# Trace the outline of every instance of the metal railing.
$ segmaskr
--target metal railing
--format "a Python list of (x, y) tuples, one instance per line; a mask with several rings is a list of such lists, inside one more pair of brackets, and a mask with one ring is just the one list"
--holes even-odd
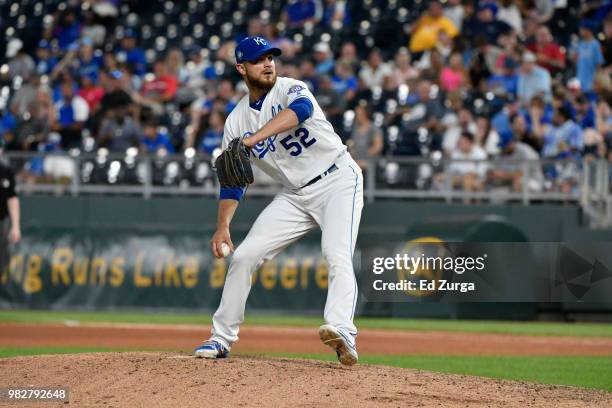
[(612, 227), (612, 188), (611, 184), (612, 174), (612, 167), (608, 161), (601, 160), (599, 161), (590, 161), (583, 163), (582, 172), (580, 205), (587, 216), (590, 226), (596, 228), (608, 228)]
[[(571, 202), (580, 204), (595, 226), (612, 226), (612, 197), (611, 188), (612, 166), (606, 161), (547, 160), (521, 161), (500, 159), (483, 161), (432, 159), (417, 157), (382, 157), (361, 163), (364, 169), (364, 195), (368, 202), (391, 198), (402, 199), (501, 203), (514, 202), (526, 205), (535, 202)], [(173, 155), (142, 155), (132, 148), (125, 154), (115, 154), (100, 148), (97, 153), (71, 154), (8, 152), (3, 157), (17, 173), (20, 192), (24, 194), (49, 194), (78, 196), (84, 194), (125, 194), (140, 195), (146, 198), (159, 195), (214, 196), (218, 195), (218, 186), (210, 155), (190, 153)], [(255, 168), (256, 183), (248, 189), (251, 196), (273, 196), (282, 187)], [(515, 175), (504, 178), (494, 177), (495, 172)], [(467, 192), (465, 180), (472, 177), (470, 187)], [(465, 176), (474, 172), (477, 176)]]

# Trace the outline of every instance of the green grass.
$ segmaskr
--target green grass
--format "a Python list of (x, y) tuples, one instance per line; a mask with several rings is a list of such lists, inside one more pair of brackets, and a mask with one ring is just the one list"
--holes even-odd
[[(413, 355), (360, 355), (360, 363), (392, 366), (450, 373), (462, 374), (493, 378), (592, 388), (612, 391), (612, 356), (447, 356), (435, 355), (431, 356)], [(268, 355), (335, 361), (335, 356), (330, 354), (293, 354), (283, 353)]]
[[(471, 375), (484, 377), (583, 387), (612, 391), (612, 356), (456, 356), (388, 355), (360, 355), (360, 363), (365, 364), (384, 365), (441, 372)], [(0, 347), (0, 358), (45, 354), (62, 354), (91, 352), (132, 351), (126, 348), (74, 347)], [(331, 361), (336, 361), (336, 357), (332, 354), (264, 353), (266, 355), (278, 357), (303, 358)]]
[[(356, 318), (356, 324), (360, 329), (390, 329), (403, 330), (514, 334), (533, 335), (575, 336), (612, 337), (612, 324), (590, 323), (511, 322), (495, 321), (445, 320), (389, 318)], [(78, 312), (74, 311), (64, 312), (54, 311), (0, 310), (0, 322), (39, 323), (63, 323), (67, 321), (78, 321), (84, 323), (119, 323), (178, 324), (210, 324), (210, 314), (180, 313)], [(319, 317), (247, 315), (245, 324), (250, 325), (297, 326), (305, 327), (315, 327), (321, 324), (323, 320)]]
[(36, 347), (0, 347), (0, 358), (5, 358), (23, 356), (53, 354), (72, 354), (77, 353), (100, 352), (133, 351), (136, 349), (120, 348), (88, 347), (59, 347), (55, 346), (49, 347), (38, 346)]
[(96, 312), (74, 311), (50, 311), (28, 310), (0, 310), (0, 322), (25, 323), (62, 323), (68, 321), (77, 321), (85, 323), (131, 323), (162, 324), (206, 324), (210, 323), (211, 319), (209, 314), (170, 313), (143, 313), (117, 312)]

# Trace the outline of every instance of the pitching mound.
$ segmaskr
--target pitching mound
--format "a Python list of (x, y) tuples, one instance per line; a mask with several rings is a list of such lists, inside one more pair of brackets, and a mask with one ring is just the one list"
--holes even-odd
[(68, 387), (70, 391), (70, 406), (87, 407), (144, 407), (271, 406), (280, 407), (287, 406), (316, 407), (323, 406), (362, 407), (435, 406), (454, 407), (477, 406), (533, 406), (577, 407), (612, 406), (612, 394), (595, 390), (478, 378), (389, 367), (361, 365), (347, 368), (335, 363), (281, 358), (239, 357), (215, 361), (199, 359), (176, 353), (91, 353), (87, 354), (23, 357), (0, 360), (0, 385), (5, 386), (23, 386)]

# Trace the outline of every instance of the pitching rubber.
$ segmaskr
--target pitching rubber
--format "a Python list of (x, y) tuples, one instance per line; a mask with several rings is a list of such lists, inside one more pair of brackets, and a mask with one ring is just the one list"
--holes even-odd
[(358, 360), (357, 352), (351, 349), (350, 347), (334, 327), (326, 324), (321, 326), (319, 329), (319, 335), (322, 342), (336, 351), (340, 363), (349, 366), (356, 364)]

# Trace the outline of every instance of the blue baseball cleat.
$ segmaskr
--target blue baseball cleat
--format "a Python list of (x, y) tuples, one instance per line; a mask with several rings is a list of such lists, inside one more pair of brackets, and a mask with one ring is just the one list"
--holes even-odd
[(220, 343), (214, 340), (208, 340), (203, 344), (195, 349), (195, 356), (201, 358), (213, 359), (224, 358), (228, 357), (230, 351)]
[(319, 327), (319, 335), (322, 342), (336, 351), (339, 362), (344, 365), (353, 365), (357, 363), (358, 357), (357, 351), (354, 342), (351, 342), (348, 336), (332, 325), (325, 324)]

